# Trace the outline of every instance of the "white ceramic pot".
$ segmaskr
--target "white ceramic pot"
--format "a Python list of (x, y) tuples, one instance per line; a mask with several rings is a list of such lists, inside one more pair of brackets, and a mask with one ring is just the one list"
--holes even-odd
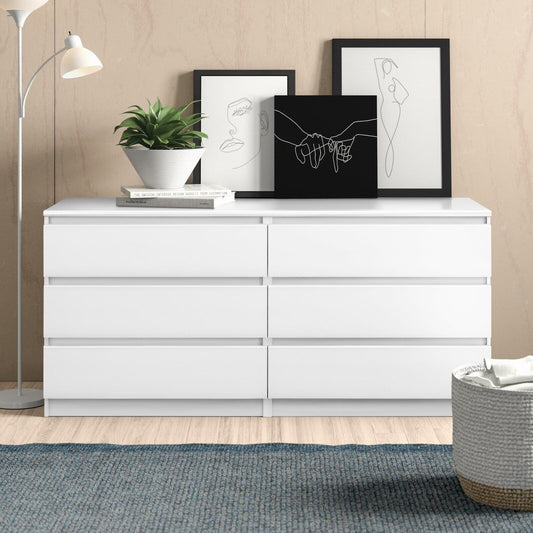
[(183, 187), (189, 177), (206, 149), (201, 147), (195, 148), (185, 148), (170, 150), (150, 150), (144, 147), (136, 146), (129, 148), (123, 148), (124, 152), (139, 175), (141, 179), (147, 188), (166, 189), (174, 189)]

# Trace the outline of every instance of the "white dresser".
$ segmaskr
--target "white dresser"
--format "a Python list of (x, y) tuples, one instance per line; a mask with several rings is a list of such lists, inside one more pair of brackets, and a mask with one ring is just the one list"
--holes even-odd
[(367, 200), (295, 200), (243, 199), (215, 210), (116, 208), (113, 199), (65, 199), (44, 212), (44, 392), (46, 416), (159, 415), (297, 416), (302, 415), (450, 415), (450, 371), (456, 366), (490, 356), (491, 332), (491, 212), (470, 199), (384, 199)]

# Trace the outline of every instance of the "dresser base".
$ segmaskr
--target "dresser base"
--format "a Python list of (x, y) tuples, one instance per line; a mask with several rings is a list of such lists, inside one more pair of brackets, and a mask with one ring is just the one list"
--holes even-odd
[(467, 198), (296, 199), (241, 199), (214, 210), (117, 207), (114, 198), (72, 198), (63, 200), (44, 212), (44, 388), (46, 416), (216, 416), (290, 417), (305, 416), (450, 416), (450, 376), (453, 368), (491, 357), (491, 211)]
[(273, 400), (269, 409), (270, 402), (259, 400), (184, 400), (162, 399), (116, 399), (112, 400), (102, 399), (46, 399), (45, 404), (45, 416), (252, 416), (403, 416), (451, 416), (451, 400)]

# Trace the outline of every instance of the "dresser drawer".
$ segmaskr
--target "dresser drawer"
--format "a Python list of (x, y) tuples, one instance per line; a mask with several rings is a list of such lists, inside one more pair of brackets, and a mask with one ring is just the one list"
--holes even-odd
[(269, 230), (269, 275), (273, 277), (489, 277), (491, 273), (491, 255), (490, 226), (483, 224), (433, 224), (429, 225), (413, 224), (387, 224), (303, 225), (295, 224), (279, 225), (273, 224)]
[(265, 347), (245, 346), (205, 347), (133, 346), (63, 347), (44, 347), (44, 397), (52, 399), (70, 398), (83, 399), (126, 399), (135, 398), (158, 399), (222, 399), (267, 398), (267, 353)]
[(266, 336), (267, 288), (260, 286), (44, 286), (44, 336), (51, 338), (205, 338), (245, 338)]
[(269, 336), (276, 338), (485, 338), (491, 337), (491, 307), (490, 286), (436, 286), (432, 285), (370, 286), (308, 286), (274, 286), (269, 288)]
[(477, 361), (490, 356), (490, 347), (485, 346), (307, 346), (303, 347), (270, 347), (269, 352), (269, 397), (275, 399), (332, 399), (337, 398), (372, 399), (441, 399), (450, 398), (452, 368)]
[(266, 276), (267, 262), (267, 228), (261, 225), (104, 225), (57, 225), (51, 224), (44, 227), (44, 277), (259, 277)]

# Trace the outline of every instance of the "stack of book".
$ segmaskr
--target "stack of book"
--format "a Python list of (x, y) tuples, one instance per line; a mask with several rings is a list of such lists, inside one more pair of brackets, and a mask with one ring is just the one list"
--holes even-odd
[(194, 208), (213, 209), (235, 200), (235, 193), (225, 187), (217, 185), (191, 184), (187, 184), (179, 189), (154, 189), (131, 186), (122, 186), (121, 190), (124, 195), (116, 198), (116, 205), (119, 207), (150, 207), (173, 208)]

